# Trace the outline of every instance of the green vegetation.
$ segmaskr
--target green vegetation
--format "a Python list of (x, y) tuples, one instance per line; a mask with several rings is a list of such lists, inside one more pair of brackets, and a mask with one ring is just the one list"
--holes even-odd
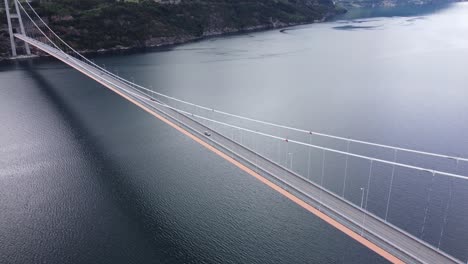
[(162, 4), (151, 0), (135, 1), (93, 0), (53, 0), (41, 3), (34, 2), (35, 7), (56, 31), (74, 46), (82, 50), (89, 50), (108, 49), (118, 47), (143, 47), (177, 43), (211, 35), (257, 29), (270, 28), (302, 23), (307, 23), (322, 19), (337, 12), (331, 0), (182, 0), (177, 4)]
[(8, 32), (6, 28), (7, 27), (6, 22), (6, 18), (5, 9), (1, 8), (0, 9), (0, 59), (3, 57), (8, 57), (9, 55), (9, 37)]

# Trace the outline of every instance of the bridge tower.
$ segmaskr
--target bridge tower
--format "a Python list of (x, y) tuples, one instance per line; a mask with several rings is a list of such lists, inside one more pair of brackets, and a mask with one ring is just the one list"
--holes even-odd
[[(4, 0), (5, 6), (5, 10), (6, 14), (9, 33), (10, 37), (11, 51), (12, 57), (16, 57), (17, 55), (17, 47), (15, 42), (14, 33), (19, 32), (24, 35), (26, 35), (23, 22), (17, 0), (13, 0), (15, 8), (14, 13), (11, 12), (10, 7), (9, 0)], [(31, 53), (30, 48), (28, 43), (25, 43), (24, 49), (25, 48), (26, 55), (31, 55)], [(15, 25), (14, 22), (15, 19), (17, 22)], [(14, 26), (19, 26), (19, 31), (17, 27)]]

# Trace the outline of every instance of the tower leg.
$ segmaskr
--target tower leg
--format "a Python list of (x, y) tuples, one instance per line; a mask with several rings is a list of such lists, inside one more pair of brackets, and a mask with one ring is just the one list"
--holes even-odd
[[(4, 0), (5, 5), (6, 17), (7, 15), (8, 28), (10, 37), (11, 51), (13, 57), (16, 57), (17, 55), (15, 42), (14, 38), (10, 12), (9, 6), (9, 2), (8, 0)], [(16, 5), (16, 2), (15, 3)]]
[[(22, 19), (20, 10), (18, 5), (17, 0), (14, 0), (15, 7), (19, 22), (21, 33), (22, 34), (26, 36), (26, 33), (24, 27), (23, 21)], [(27, 55), (31, 55), (31, 53), (30, 49), (29, 44), (25, 42), (25, 47), (26, 53)]]

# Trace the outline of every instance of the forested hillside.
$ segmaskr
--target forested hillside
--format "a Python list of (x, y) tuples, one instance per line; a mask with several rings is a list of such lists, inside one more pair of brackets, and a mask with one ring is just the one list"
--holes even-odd
[[(34, 6), (56, 31), (74, 46), (81, 50), (118, 49), (128, 47), (148, 47), (169, 44), (180, 43), (199, 38), (213, 35), (261, 29), (281, 27), (289, 25), (319, 21), (338, 12), (331, 0), (197, 0), (163, 1), (167, 4), (149, 0), (143, 1), (84, 0), (52, 0), (41, 2), (33, 2)], [(5, 43), (5, 31), (1, 32), (0, 53), (5, 53), (8, 47)], [(5, 25), (4, 10), (1, 10), (1, 21)]]

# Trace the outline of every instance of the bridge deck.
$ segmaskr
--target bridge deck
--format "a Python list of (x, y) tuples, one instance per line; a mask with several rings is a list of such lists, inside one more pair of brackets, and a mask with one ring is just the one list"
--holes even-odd
[[(176, 111), (154, 103), (150, 100), (144, 100), (131, 93), (137, 93), (142, 96), (146, 95), (136, 92), (127, 84), (85, 63), (65, 54), (50, 46), (20, 34), (14, 36), (60, 60), (136, 104), (161, 119), (165, 119), (183, 130), (196, 137), (198, 141), (212, 146), (251, 170), (266, 178), (315, 209), (310, 211), (371, 249), (390, 260), (396, 262), (400, 260), (407, 263), (463, 263), (456, 259), (400, 229), (383, 221), (372, 214), (367, 213), (351, 203), (311, 182), (224, 136), (213, 131), (211, 136), (207, 137), (202, 134), (209, 128), (191, 118)], [(322, 213), (332, 219), (331, 221), (321, 215)], [(343, 225), (344, 229), (338, 226)], [(336, 221), (338, 225), (332, 223)]]

